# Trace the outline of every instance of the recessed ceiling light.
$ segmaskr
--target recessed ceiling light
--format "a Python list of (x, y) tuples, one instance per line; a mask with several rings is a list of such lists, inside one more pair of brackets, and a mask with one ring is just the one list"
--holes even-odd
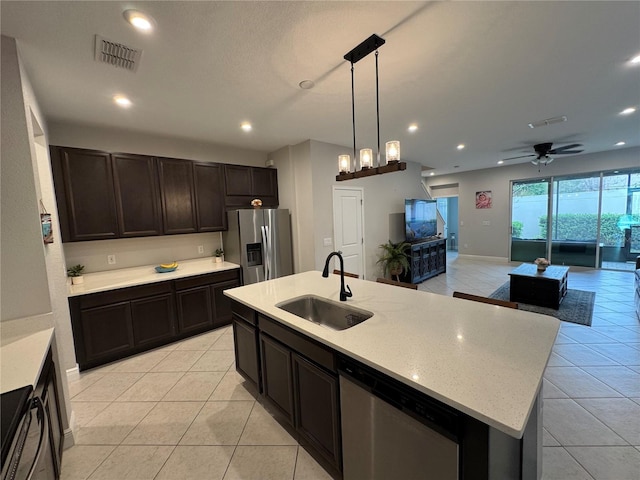
[(431, 171), (430, 176), (434, 176), (435, 174), (436, 173), (432, 172)]
[(312, 89), (315, 85), (315, 83), (311, 80), (304, 80), (299, 83), (299, 87), (302, 89)]
[(460, 144), (455, 147), (459, 150), (461, 150), (465, 148), (465, 145), (464, 144)]
[(115, 103), (121, 107), (126, 108), (130, 107), (133, 103), (126, 97), (121, 95), (117, 95), (113, 97)]
[(126, 20), (138, 30), (144, 32), (150, 32), (153, 28), (155, 22), (151, 17), (137, 10), (133, 9), (128, 9), (123, 12), (123, 15)]
[(633, 107), (629, 107), (620, 112), (620, 114), (625, 115), (627, 115), (635, 112), (636, 110), (637, 109)]
[(410, 126), (409, 124), (408, 131), (410, 132), (414, 132), (418, 130), (418, 125), (416, 124), (411, 124)]
[(252, 125), (248, 122), (243, 122), (241, 125), (241, 129), (246, 132), (250, 132), (252, 129)]
[(620, 141), (616, 143), (615, 142), (615, 146), (622, 146), (626, 144), (624, 141)]
[(501, 165), (505, 162), (503, 160), (499, 160), (497, 163), (499, 165)]
[(634, 57), (628, 62), (633, 65), (637, 65), (640, 64), (640, 55), (638, 55)]

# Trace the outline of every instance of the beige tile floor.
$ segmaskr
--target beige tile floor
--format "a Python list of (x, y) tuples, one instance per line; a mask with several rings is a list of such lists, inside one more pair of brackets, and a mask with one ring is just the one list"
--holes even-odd
[[(63, 480), (106, 479), (110, 480), (179, 479), (308, 480), (329, 478), (317, 464), (254, 398), (255, 393), (235, 371), (231, 328), (227, 327), (84, 373), (69, 385), (77, 424), (76, 445), (64, 452), (62, 475)], [(544, 445), (543, 468), (545, 479), (584, 479), (639, 480), (640, 473), (640, 325), (633, 311), (633, 277), (629, 272), (583, 270), (570, 273), (569, 287), (597, 291), (593, 327), (563, 323), (545, 376), (544, 391)], [(513, 265), (450, 255), (447, 274), (433, 278), (420, 285), (420, 290), (449, 295), (455, 290), (487, 296), (505, 281)]]

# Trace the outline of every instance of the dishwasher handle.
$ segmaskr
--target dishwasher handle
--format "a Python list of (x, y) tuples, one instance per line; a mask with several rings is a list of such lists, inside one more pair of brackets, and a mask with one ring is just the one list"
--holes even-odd
[(36, 473), (36, 469), (40, 461), (43, 452), (48, 445), (49, 431), (49, 422), (47, 413), (43, 405), (42, 401), (39, 397), (35, 397), (32, 402), (32, 409), (37, 408), (37, 418), (41, 421), (40, 430), (40, 436), (37, 451), (30, 469), (25, 480), (32, 480)]

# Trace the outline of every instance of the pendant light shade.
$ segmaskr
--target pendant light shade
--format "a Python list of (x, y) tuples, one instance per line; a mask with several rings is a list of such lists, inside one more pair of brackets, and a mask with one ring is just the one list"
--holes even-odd
[(386, 142), (386, 156), (387, 164), (397, 163), (400, 159), (400, 142), (395, 140)]
[(344, 155), (339, 155), (338, 159), (339, 171), (340, 174), (345, 174), (350, 172), (351, 161), (350, 156), (350, 155), (342, 154)]
[(373, 153), (372, 149), (368, 148), (365, 148), (360, 150), (360, 165), (361, 169), (366, 169), (371, 168), (372, 165)]

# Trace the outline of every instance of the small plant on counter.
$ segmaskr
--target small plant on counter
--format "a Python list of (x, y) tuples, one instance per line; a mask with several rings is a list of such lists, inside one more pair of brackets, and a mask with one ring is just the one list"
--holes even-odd
[(85, 267), (82, 265), (78, 264), (76, 265), (71, 267), (67, 269), (67, 275), (70, 277), (77, 277), (82, 276)]
[(224, 252), (223, 249), (219, 248), (215, 250), (214, 254), (216, 263), (221, 263), (223, 259)]
[(83, 273), (85, 266), (78, 264), (67, 269), (67, 274), (71, 279), (73, 285), (81, 284), (84, 282), (83, 277)]
[(388, 272), (392, 278), (395, 276), (397, 281), (404, 270), (409, 270), (409, 257), (406, 252), (410, 247), (409, 243), (403, 242), (395, 244), (389, 240), (388, 243), (379, 245), (382, 252), (377, 263), (382, 265), (385, 276)]

